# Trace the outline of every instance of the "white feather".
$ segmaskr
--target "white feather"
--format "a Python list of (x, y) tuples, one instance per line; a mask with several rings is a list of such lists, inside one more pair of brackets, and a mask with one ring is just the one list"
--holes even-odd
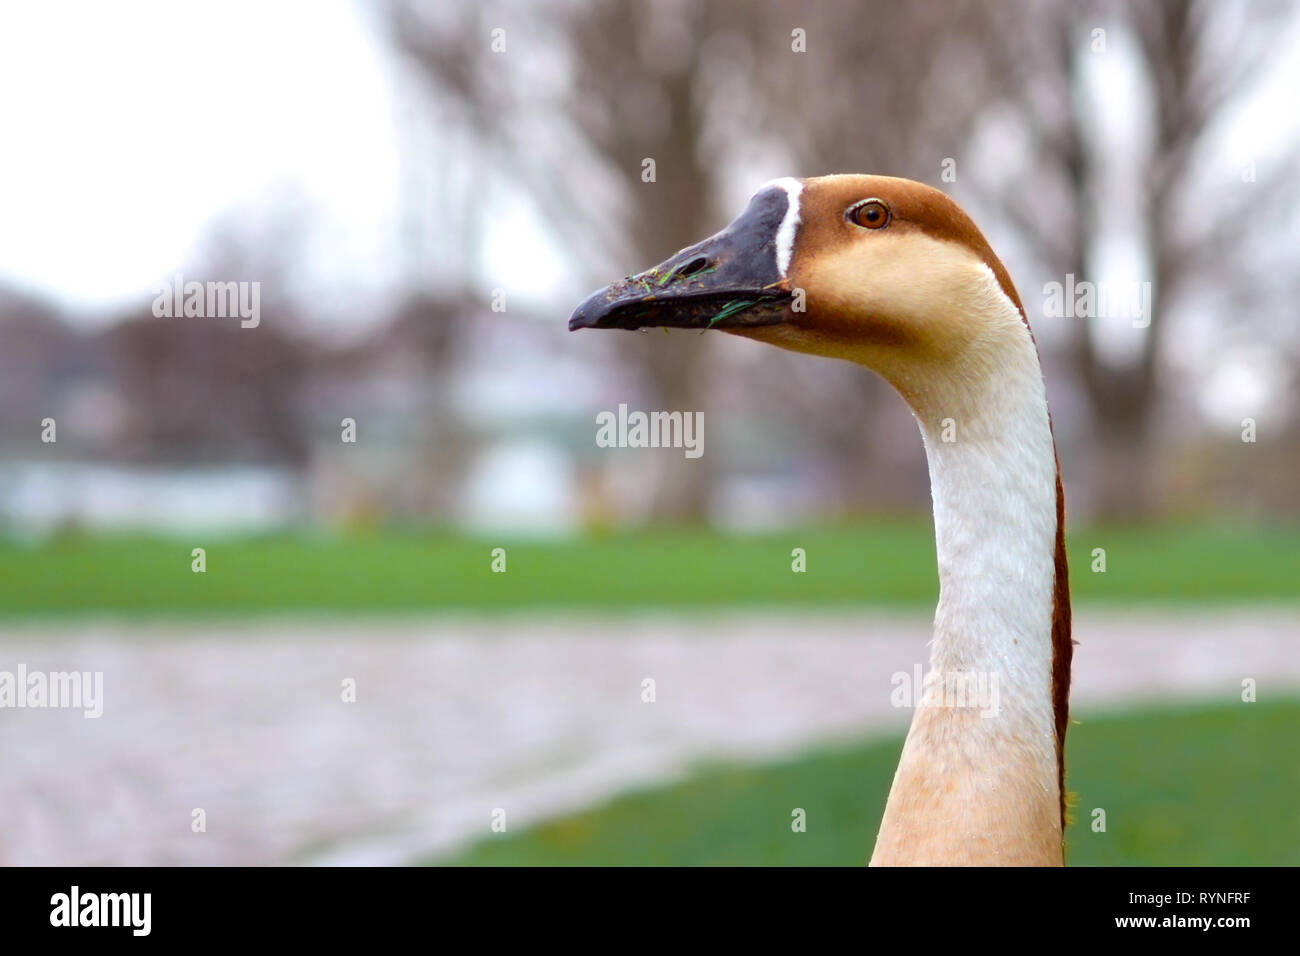
[(786, 190), (789, 199), (787, 209), (775, 236), (776, 264), (782, 277), (787, 276), (792, 256), (797, 229), (800, 224), (800, 194), (803, 188), (802, 182), (792, 177), (782, 177), (765, 184), (761, 189), (766, 189), (774, 186)]

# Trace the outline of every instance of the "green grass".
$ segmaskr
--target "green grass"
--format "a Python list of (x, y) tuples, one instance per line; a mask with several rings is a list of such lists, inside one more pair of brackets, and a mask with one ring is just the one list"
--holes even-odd
[[(0, 616), (115, 613), (151, 615), (236, 614), (289, 611), (394, 612), (449, 609), (600, 608), (810, 605), (828, 607), (861, 604), (923, 605), (934, 601), (937, 589), (931, 528), (927, 521), (894, 521), (743, 536), (691, 530), (628, 533), (552, 542), (463, 538), (447, 534), (391, 531), (347, 535), (309, 534), (232, 538), (197, 535), (181, 540), (134, 536), (67, 536), (36, 547), (0, 539)], [(1260, 528), (1173, 525), (1138, 529), (1084, 529), (1070, 535), (1074, 597), (1087, 601), (1255, 601), (1300, 599), (1300, 533), (1287, 526)], [(491, 573), (491, 548), (506, 548), (507, 573)], [(791, 550), (799, 546), (807, 552), (807, 573), (791, 572)], [(207, 573), (191, 572), (191, 548), (206, 548)], [(1107, 573), (1091, 573), (1093, 547), (1106, 548)]]
[[(1300, 861), (1300, 753), (1296, 747), (1300, 701), (1144, 712), (1084, 721), (1070, 729), (1068, 787), (1078, 795), (1066, 858), (1071, 865), (1299, 865)], [(861, 865), (869, 857), (902, 740), (898, 739), (818, 752), (770, 766), (711, 766), (681, 785), (627, 795), (597, 809), (512, 834), (488, 838), (450, 862), (459, 865)], [(795, 806), (806, 810), (807, 832), (791, 832), (791, 811)], [(1092, 832), (1093, 808), (1106, 810), (1106, 832)]]

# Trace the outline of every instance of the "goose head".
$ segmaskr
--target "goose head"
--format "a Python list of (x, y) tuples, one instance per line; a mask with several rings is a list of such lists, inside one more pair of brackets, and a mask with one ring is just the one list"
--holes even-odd
[(988, 722), (957, 709), (918, 707), (902, 754), (873, 857), (875, 863), (1061, 864), (1064, 811), (1064, 747), (1072, 650), (1062, 491), (1039, 359), (1019, 300), (1006, 270), (969, 217), (942, 192), (914, 181), (880, 176), (837, 175), (803, 180), (780, 179), (761, 187), (739, 217), (719, 233), (676, 254), (657, 267), (611, 284), (582, 302), (570, 320), (570, 329), (668, 327), (719, 330), (801, 352), (851, 360), (881, 373), (912, 406), (925, 440), (931, 478), (940, 587), (930, 673), (971, 672), (1003, 675), (1003, 712)]
[(968, 386), (984, 378), (1007, 343), (1031, 343), (1020, 302), (1007, 272), (967, 213), (941, 191), (911, 180), (874, 175), (834, 175), (816, 178), (775, 180), (758, 190), (740, 216), (719, 233), (681, 251), (656, 267), (606, 286), (583, 302), (570, 318), (569, 329), (712, 328), (797, 351), (851, 360), (880, 372), (916, 407), (946, 384)]

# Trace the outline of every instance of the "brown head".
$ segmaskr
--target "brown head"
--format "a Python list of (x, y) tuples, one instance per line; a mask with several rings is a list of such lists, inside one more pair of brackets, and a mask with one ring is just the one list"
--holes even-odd
[(854, 360), (883, 374), (916, 406), (918, 385), (956, 377), (965, 380), (1004, 334), (1025, 335), (1025, 328), (1006, 329), (1008, 314), (1023, 320), (1023, 310), (1009, 275), (973, 222), (957, 204), (939, 190), (911, 180), (870, 175), (837, 175), (801, 180), (779, 179), (758, 190), (744, 213), (720, 233), (682, 251), (656, 267), (608, 286), (585, 301), (570, 319), (570, 328), (714, 328), (799, 351)]
[[(619, 281), (590, 296), (573, 314), (569, 329), (666, 327), (720, 330), (802, 352), (851, 360), (877, 371), (911, 404), (924, 430), (955, 409), (968, 411), (967, 420), (981, 420), (979, 410), (999, 404), (1009, 381), (1031, 382), (1043, 414), (1041, 370), (1021, 304), (1007, 271), (966, 213), (941, 191), (911, 180), (871, 175), (834, 175), (814, 179), (778, 179), (758, 190), (741, 216), (719, 233), (676, 254), (657, 267)], [(1071, 647), (1068, 585), (1063, 537), (1064, 507), (1058, 472), (1055, 483), (1055, 579), (1053, 583), (1051, 688), (1054, 707), (1058, 783), (1067, 718)], [(1046, 435), (1046, 451), (1051, 468), (1051, 434)], [(996, 439), (997, 417), (983, 416), (989, 422)]]

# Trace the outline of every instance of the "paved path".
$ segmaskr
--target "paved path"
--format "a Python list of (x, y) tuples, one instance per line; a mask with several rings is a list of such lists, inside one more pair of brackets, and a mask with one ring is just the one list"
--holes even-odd
[[(0, 628), (0, 671), (103, 671), (104, 714), (95, 720), (71, 710), (0, 709), (0, 864), (400, 863), (429, 858), (487, 833), (493, 808), (505, 808), (510, 829), (599, 801), (626, 787), (676, 779), (702, 758), (780, 756), (815, 740), (858, 737), (904, 727), (911, 713), (889, 705), (890, 676), (925, 660), (929, 615), (781, 614), (496, 619), (272, 620), (227, 623), (6, 625)], [(1187, 697), (1237, 701), (1242, 677), (1256, 677), (1262, 693), (1300, 690), (1300, 609), (1190, 612), (1082, 611), (1077, 616), (1075, 710), (1085, 712), (1132, 701)], [(656, 703), (641, 703), (642, 681), (656, 680)], [(357, 702), (341, 701), (341, 682), (357, 681)], [(191, 832), (193, 809), (206, 811), (206, 833)]]

